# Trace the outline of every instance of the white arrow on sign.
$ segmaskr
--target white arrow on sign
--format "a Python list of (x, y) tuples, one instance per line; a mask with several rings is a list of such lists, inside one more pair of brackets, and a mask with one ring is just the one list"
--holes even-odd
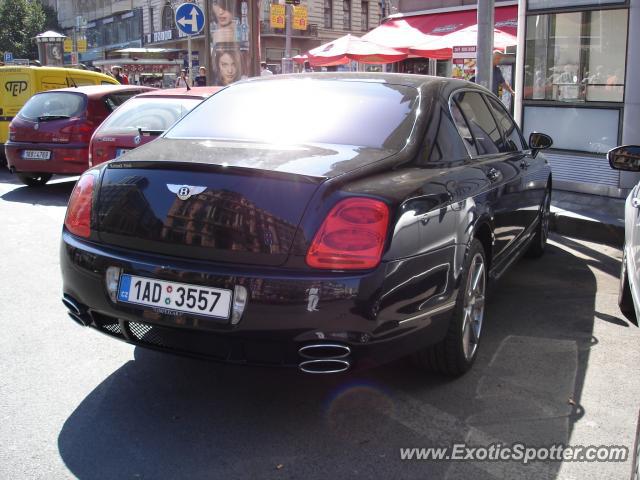
[(182, 18), (178, 20), (178, 23), (182, 25), (183, 27), (188, 24), (191, 25), (191, 31), (195, 31), (194, 32), (198, 30), (197, 25), (197, 12), (195, 7), (192, 7), (189, 15)]

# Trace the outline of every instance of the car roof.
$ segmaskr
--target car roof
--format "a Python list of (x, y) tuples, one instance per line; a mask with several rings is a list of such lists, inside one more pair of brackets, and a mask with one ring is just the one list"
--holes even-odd
[(38, 94), (54, 92), (62, 92), (79, 93), (84, 94), (91, 98), (110, 93), (115, 93), (121, 91), (134, 91), (145, 92), (153, 90), (155, 89), (151, 87), (132, 85), (92, 85), (90, 86), (85, 86), (71, 87), (40, 92)]
[(346, 81), (359, 81), (410, 86), (419, 88), (430, 84), (446, 82), (452, 86), (459, 87), (475, 85), (467, 81), (453, 78), (433, 76), (417, 74), (391, 73), (363, 72), (315, 72), (311, 73), (304, 73), (254, 77), (248, 79), (241, 82), (270, 81), (276, 81), (286, 79), (300, 79), (307, 78), (323, 80)]
[(188, 91), (185, 87), (157, 90), (143, 93), (137, 96), (139, 97), (165, 97), (188, 98), (200, 98), (198, 99), (206, 98), (224, 87), (220, 87), (207, 86), (203, 87), (191, 87)]

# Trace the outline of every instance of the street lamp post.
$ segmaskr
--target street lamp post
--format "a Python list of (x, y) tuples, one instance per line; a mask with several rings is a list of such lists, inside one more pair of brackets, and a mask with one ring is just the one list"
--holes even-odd
[(477, 54), (476, 81), (475, 82), (491, 90), (492, 80), (492, 52), (493, 48), (495, 4), (494, 0), (478, 0), (477, 19), (478, 28), (477, 35)]

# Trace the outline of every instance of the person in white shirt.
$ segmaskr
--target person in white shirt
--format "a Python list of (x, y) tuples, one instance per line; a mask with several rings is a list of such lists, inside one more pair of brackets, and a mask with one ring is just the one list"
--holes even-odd
[(265, 62), (261, 62), (261, 76), (272, 76), (273, 74), (267, 67), (267, 63)]
[(187, 69), (182, 69), (181, 74), (176, 80), (175, 86), (176, 88), (183, 87), (190, 87), (190, 81), (187, 74)]

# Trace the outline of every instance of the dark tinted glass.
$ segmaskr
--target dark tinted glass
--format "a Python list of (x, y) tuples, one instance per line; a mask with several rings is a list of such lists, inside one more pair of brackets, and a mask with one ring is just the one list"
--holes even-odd
[(500, 150), (499, 146), (502, 142), (501, 134), (489, 109), (483, 99), (481, 94), (474, 92), (463, 92), (456, 95), (455, 99), (465, 118), (475, 142), (476, 148), (479, 155), (498, 153)]
[[(431, 146), (430, 151), (429, 161), (434, 162), (447, 162), (470, 158), (458, 132), (447, 112), (443, 108), (437, 117), (437, 129), (434, 134), (430, 129), (425, 140), (425, 146)], [(429, 139), (432, 135), (436, 136), (433, 140)]]
[(356, 81), (337, 81), (302, 78), (294, 79), (241, 83), (220, 91), (188, 114), (166, 133), (166, 138), (203, 138), (287, 144), (321, 143), (395, 149), (401, 150), (410, 134), (416, 119), (417, 90), (411, 87)]
[(462, 112), (455, 101), (453, 101), (450, 106), (451, 114), (459, 134), (463, 141), (466, 147), (470, 154), (474, 156), (478, 155), (475, 145), (474, 140), (466, 120)]
[(41, 117), (71, 117), (80, 115), (83, 111), (85, 106), (85, 99), (84, 95), (64, 92), (48, 92), (35, 95), (29, 99), (20, 111), (18, 116), (30, 120), (35, 120)]
[(504, 107), (499, 101), (492, 97), (486, 96), (494, 115), (504, 134), (506, 141), (505, 145), (501, 145), (501, 151), (507, 152), (512, 151), (521, 151), (525, 149), (521, 135), (517, 127), (511, 117), (507, 112)]

